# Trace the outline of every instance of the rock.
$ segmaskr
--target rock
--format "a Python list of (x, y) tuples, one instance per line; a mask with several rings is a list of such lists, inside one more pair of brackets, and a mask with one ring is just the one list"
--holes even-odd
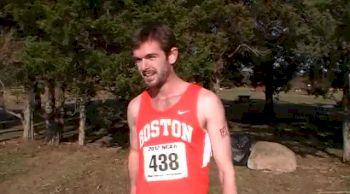
[(108, 134), (108, 130), (106, 128), (102, 128), (97, 131), (92, 134), (96, 135), (101, 135)]
[(109, 136), (105, 136), (97, 140), (93, 143), (92, 144), (93, 146), (100, 147), (108, 147), (112, 145), (112, 142), (113, 138)]
[(251, 147), (251, 152), (247, 164), (248, 168), (258, 170), (268, 170), (276, 172), (291, 172), (295, 171), (297, 166), (296, 157), (295, 153), (284, 145), (277, 143), (264, 141), (260, 141)]

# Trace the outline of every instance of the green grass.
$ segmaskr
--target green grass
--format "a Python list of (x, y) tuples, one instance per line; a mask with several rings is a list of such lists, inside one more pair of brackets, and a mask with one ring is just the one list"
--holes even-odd
[[(342, 98), (342, 94), (341, 92), (337, 92), (334, 96), (336, 100), (332, 99), (326, 99), (321, 96), (317, 97), (313, 95), (306, 95), (300, 94), (293, 92), (281, 92), (279, 95), (279, 102), (285, 103), (300, 104), (316, 105), (317, 104), (334, 104)], [(219, 96), (223, 99), (232, 101), (233, 100), (237, 100), (239, 95), (250, 95), (250, 99), (264, 100), (266, 95), (262, 92), (257, 92), (253, 90), (253, 88), (242, 87), (239, 87), (235, 88), (222, 90), (219, 92)]]

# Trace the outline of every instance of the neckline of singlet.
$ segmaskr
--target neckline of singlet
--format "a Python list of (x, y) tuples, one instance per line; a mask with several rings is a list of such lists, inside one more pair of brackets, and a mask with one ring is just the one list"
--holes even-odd
[(152, 98), (149, 93), (150, 92), (146, 91), (146, 95), (148, 99), (148, 105), (152, 110), (153, 111), (157, 112), (158, 113), (164, 113), (169, 112), (175, 108), (176, 107), (184, 100), (191, 88), (192, 88), (196, 85), (190, 83), (185, 90), (181, 95), (180, 99), (174, 104), (168, 107), (163, 110), (158, 110), (160, 109), (155, 108), (152, 102)]

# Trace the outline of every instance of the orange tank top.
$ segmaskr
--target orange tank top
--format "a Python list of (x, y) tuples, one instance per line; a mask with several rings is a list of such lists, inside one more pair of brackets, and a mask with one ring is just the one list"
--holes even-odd
[(152, 100), (148, 92), (144, 91), (141, 95), (141, 100), (140, 109), (136, 125), (138, 140), (139, 167), (136, 188), (136, 194), (207, 194), (209, 185), (208, 172), (208, 165), (211, 154), (210, 140), (206, 132), (200, 126), (197, 117), (197, 99), (201, 86), (190, 84), (178, 102), (164, 111), (160, 111), (154, 108), (152, 104)]

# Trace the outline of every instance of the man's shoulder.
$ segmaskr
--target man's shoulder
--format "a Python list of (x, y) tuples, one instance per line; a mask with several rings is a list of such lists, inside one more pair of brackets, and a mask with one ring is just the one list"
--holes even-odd
[(221, 100), (219, 96), (214, 92), (208, 89), (204, 88), (202, 88), (199, 93), (198, 98), (198, 108), (199, 112), (205, 113), (208, 114), (213, 114), (214, 111), (220, 110), (223, 105)]
[(141, 100), (141, 96), (143, 95), (143, 92), (141, 93), (129, 101), (128, 106), (128, 112), (137, 112), (137, 111), (139, 108)]
[(137, 95), (137, 96), (133, 98), (129, 101), (129, 105), (132, 105), (140, 101), (141, 99), (141, 95), (142, 97), (143, 92)]
[(206, 101), (210, 102), (210, 101), (219, 99), (218, 95), (214, 92), (210, 90), (203, 87), (202, 86), (199, 92), (199, 96), (198, 97), (200, 101)]
[(192, 88), (197, 88), (198, 91), (199, 89), (199, 96), (200, 98), (204, 98), (209, 97), (209, 98), (215, 96), (216, 94), (210, 90), (206, 88), (200, 84), (195, 82), (186, 82), (190, 85), (192, 85)]

